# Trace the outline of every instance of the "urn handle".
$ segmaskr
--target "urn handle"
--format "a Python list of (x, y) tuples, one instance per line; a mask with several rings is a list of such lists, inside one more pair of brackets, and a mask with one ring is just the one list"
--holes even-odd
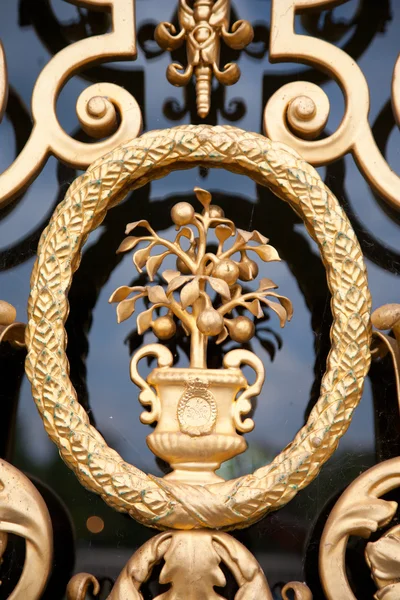
[(159, 368), (167, 368), (172, 366), (173, 362), (173, 356), (168, 348), (160, 344), (148, 344), (134, 354), (131, 360), (130, 367), (130, 376), (132, 381), (142, 390), (139, 395), (139, 400), (142, 405), (151, 407), (151, 411), (143, 411), (140, 416), (140, 421), (145, 424), (151, 424), (159, 419), (161, 411), (161, 407), (160, 400), (156, 393), (144, 379), (140, 375), (138, 371), (138, 362), (144, 357), (152, 355), (156, 357)]
[(227, 368), (239, 368), (242, 364), (251, 366), (256, 374), (256, 381), (251, 385), (247, 385), (242, 393), (233, 404), (233, 418), (235, 426), (238, 431), (243, 433), (252, 431), (254, 427), (254, 421), (250, 418), (242, 419), (242, 416), (248, 414), (252, 407), (250, 398), (257, 396), (261, 390), (265, 380), (265, 370), (262, 361), (256, 355), (249, 351), (241, 349), (233, 350), (224, 356), (223, 364)]

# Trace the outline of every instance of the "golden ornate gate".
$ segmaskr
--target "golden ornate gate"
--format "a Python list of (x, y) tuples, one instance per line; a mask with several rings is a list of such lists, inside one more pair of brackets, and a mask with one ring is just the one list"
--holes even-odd
[(397, 512), (400, 483), (400, 304), (395, 303), (400, 263), (397, 236), (400, 193), (394, 125), (400, 123), (397, 6), (371, 0), (136, 0), (6, 0), (0, 11), (0, 115), (4, 131), (0, 185), (1, 270), (0, 357), (3, 396), (0, 473), (0, 598), (85, 600), (93, 596), (115, 600), (284, 599), (309, 600), (396, 599), (400, 598), (400, 537)]

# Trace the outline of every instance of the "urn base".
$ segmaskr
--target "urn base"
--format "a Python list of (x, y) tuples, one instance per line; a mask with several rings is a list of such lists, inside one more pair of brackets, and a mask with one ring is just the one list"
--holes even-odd
[(220, 468), (222, 462), (244, 452), (247, 448), (247, 444), (243, 436), (236, 435), (213, 434), (195, 437), (179, 432), (159, 432), (155, 431), (147, 437), (147, 443), (151, 451), (168, 462), (173, 470), (164, 479), (188, 483), (204, 484), (209, 483), (217, 483), (224, 480), (214, 472)]

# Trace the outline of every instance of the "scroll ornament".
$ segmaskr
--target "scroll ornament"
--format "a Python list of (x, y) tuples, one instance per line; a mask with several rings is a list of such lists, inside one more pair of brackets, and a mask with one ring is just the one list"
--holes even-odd
[(7, 549), (8, 534), (13, 534), (25, 538), (25, 559), (22, 573), (16, 586), (8, 598), (10, 600), (22, 600), (28, 597), (33, 600), (40, 599), (44, 590), (51, 570), (53, 553), (53, 535), (50, 517), (45, 502), (35, 487), (23, 473), (2, 459), (0, 465), (0, 558), (2, 558)]
[[(324, 40), (308, 35), (302, 35), (295, 32), (296, 13), (312, 12), (315, 8), (330, 9), (335, 5), (343, 4), (343, 0), (273, 0), (271, 7), (270, 58), (275, 62), (290, 61), (309, 65), (330, 75), (339, 85), (343, 93), (345, 109), (343, 117), (336, 131), (322, 139), (318, 139), (328, 121), (330, 106), (329, 99), (321, 87), (306, 81), (293, 81), (281, 87), (269, 98), (264, 111), (264, 132), (271, 138), (288, 144), (315, 166), (327, 165), (348, 153), (352, 154), (362, 174), (368, 182), (389, 205), (396, 210), (400, 209), (399, 176), (391, 168), (378, 147), (369, 122), (370, 97), (367, 79), (356, 61), (342, 49)], [(400, 125), (400, 56), (393, 67), (392, 86), (392, 106), (396, 124)]]
[[(76, 111), (80, 126), (90, 136), (98, 140), (93, 143), (86, 143), (73, 138), (61, 126), (56, 113), (57, 98), (69, 79), (91, 65), (110, 60), (134, 60), (136, 56), (135, 0), (70, 0), (79, 7), (89, 7), (99, 10), (111, 10), (113, 30), (103, 35), (92, 36), (69, 45), (52, 57), (42, 70), (35, 84), (32, 96), (32, 114), (33, 128), (26, 144), (17, 158), (0, 176), (0, 207), (4, 206), (31, 184), (41, 171), (50, 155), (54, 155), (64, 163), (80, 168), (84, 168), (119, 144), (139, 134), (142, 126), (142, 115), (138, 104), (133, 96), (120, 86), (108, 82), (96, 83), (86, 88), (80, 95), (76, 104)], [(6, 109), (8, 96), (8, 84), (7, 63), (4, 49), (0, 41), (0, 122)]]

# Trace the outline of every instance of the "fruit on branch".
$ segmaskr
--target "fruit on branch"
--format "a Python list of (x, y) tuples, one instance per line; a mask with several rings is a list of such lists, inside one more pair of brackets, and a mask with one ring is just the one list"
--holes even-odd
[(161, 340), (167, 340), (171, 338), (175, 335), (176, 331), (176, 326), (175, 322), (171, 316), (167, 315), (163, 316), (157, 318), (152, 324), (152, 328), (155, 335)]
[(259, 270), (257, 263), (253, 260), (249, 258), (245, 252), (241, 252), (241, 260), (238, 264), (239, 272), (239, 279), (245, 282), (252, 281), (258, 276)]
[(216, 336), (220, 334), (224, 326), (224, 320), (222, 316), (215, 309), (211, 308), (205, 308), (200, 314), (197, 319), (196, 323), (198, 328), (201, 333), (207, 336)]
[[(210, 205), (208, 209), (208, 215), (210, 219), (223, 219), (225, 216), (224, 210), (220, 207), (217, 205)], [(206, 209), (205, 208), (202, 213), (203, 217), (206, 213)], [(216, 225), (212, 225), (213, 228)]]
[[(176, 265), (177, 270), (183, 275), (187, 275), (191, 274), (191, 270), (181, 258), (177, 258)], [(186, 253), (188, 257), (192, 259), (194, 262), (196, 259), (196, 241), (194, 241), (190, 246)]]
[(229, 285), (233, 285), (237, 280), (239, 276), (239, 268), (236, 262), (230, 259), (224, 259), (217, 263), (213, 270), (213, 276), (223, 280)]
[(184, 275), (189, 275), (191, 272), (190, 268), (188, 267), (184, 261), (180, 258), (178, 258), (176, 262), (176, 267), (179, 272)]
[(183, 226), (189, 224), (193, 220), (195, 213), (193, 206), (186, 202), (180, 202), (172, 207), (171, 212), (171, 218), (175, 225), (179, 226)]
[(228, 327), (231, 339), (239, 343), (245, 343), (249, 341), (254, 336), (255, 332), (255, 327), (254, 322), (247, 317), (243, 316), (239, 316), (232, 319), (226, 319), (225, 323)]

